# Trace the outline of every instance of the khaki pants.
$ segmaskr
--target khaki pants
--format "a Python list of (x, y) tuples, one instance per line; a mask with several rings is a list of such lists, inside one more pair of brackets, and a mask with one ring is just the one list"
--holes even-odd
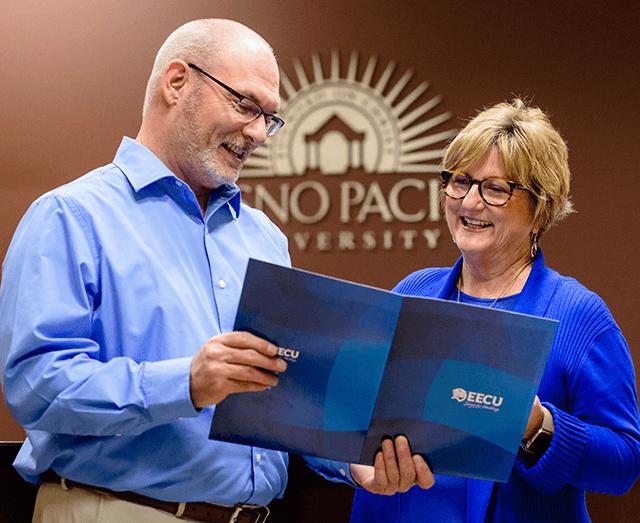
[(75, 487), (65, 491), (59, 483), (43, 483), (38, 490), (32, 523), (162, 523), (190, 522), (194, 520), (186, 518), (178, 518), (166, 512), (118, 499), (107, 494), (96, 491)]

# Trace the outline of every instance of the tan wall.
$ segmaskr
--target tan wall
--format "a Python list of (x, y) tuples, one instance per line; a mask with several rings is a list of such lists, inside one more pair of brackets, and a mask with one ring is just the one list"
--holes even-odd
[[(551, 113), (554, 124), (559, 127), (570, 146), (574, 201), (578, 212), (543, 239), (547, 261), (561, 272), (574, 276), (605, 298), (631, 346), (636, 367), (640, 360), (640, 324), (637, 320), (640, 285), (637, 222), (637, 165), (640, 69), (638, 65), (640, 7), (631, 2), (557, 2), (547, 1), (453, 2), (446, 0), (391, 2), (357, 0), (312, 2), (295, 0), (263, 1), (168, 1), (136, 0), (34, 2), (30, 0), (4, 4), (0, 19), (0, 73), (2, 80), (0, 111), (0, 253), (2, 257), (21, 214), (36, 196), (93, 168), (110, 161), (122, 135), (136, 135), (145, 83), (156, 50), (168, 33), (184, 21), (213, 15), (237, 19), (260, 31), (273, 46), (286, 73), (293, 77), (292, 58), (297, 57), (308, 66), (313, 52), (326, 57), (337, 48), (345, 58), (352, 49), (364, 56), (377, 55), (382, 65), (394, 60), (398, 65), (392, 81), (411, 68), (418, 81), (430, 80), (430, 93), (445, 95), (442, 107), (459, 117), (450, 127), (483, 106), (511, 97), (513, 93), (526, 95)], [(389, 288), (406, 273), (421, 266), (450, 264), (457, 254), (445, 237), (436, 249), (317, 253), (292, 249), (294, 265)], [(0, 439), (20, 438), (23, 433), (0, 408)], [(610, 505), (598, 498), (595, 509), (611, 513)], [(382, 227), (374, 218), (370, 227)]]

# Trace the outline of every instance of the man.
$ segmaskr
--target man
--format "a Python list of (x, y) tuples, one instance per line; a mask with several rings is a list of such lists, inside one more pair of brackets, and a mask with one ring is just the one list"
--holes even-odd
[[(41, 483), (33, 521), (93, 521), (100, 515), (102, 521), (170, 521), (177, 517), (210, 521), (263, 521), (266, 505), (285, 490), (288, 458), (285, 453), (207, 440), (214, 407), (232, 393), (257, 392), (277, 385), (276, 374), (287, 370), (275, 346), (248, 333), (231, 331), (248, 257), (289, 265), (286, 238), (263, 214), (242, 204), (235, 180), (249, 154), (285, 123), (275, 114), (279, 104), (279, 75), (275, 57), (267, 42), (246, 26), (227, 20), (197, 20), (178, 28), (159, 49), (146, 91), (142, 124), (135, 141), (125, 137), (112, 163), (38, 198), (21, 221), (7, 254), (0, 297), (0, 345), (3, 352), (5, 398), (14, 416), (25, 427), (28, 436), (14, 464), (26, 480)], [(391, 494), (417, 484), (427, 489), (434, 479), (422, 457), (412, 457), (405, 437), (383, 441), (374, 467), (308, 459), (312, 467), (327, 478), (357, 484), (373, 492)]]

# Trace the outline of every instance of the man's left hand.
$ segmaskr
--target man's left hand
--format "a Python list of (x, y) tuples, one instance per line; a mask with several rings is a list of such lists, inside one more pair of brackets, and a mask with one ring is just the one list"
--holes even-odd
[(358, 464), (350, 464), (351, 475), (355, 482), (368, 491), (373, 493), (385, 495), (392, 495), (398, 492), (406, 492), (416, 484), (425, 490), (432, 487), (435, 481), (432, 473), (424, 459), (419, 455), (412, 456), (408, 440), (405, 436), (397, 436), (395, 440), (387, 439), (382, 440), (382, 450), (376, 454), (374, 466), (370, 466)]

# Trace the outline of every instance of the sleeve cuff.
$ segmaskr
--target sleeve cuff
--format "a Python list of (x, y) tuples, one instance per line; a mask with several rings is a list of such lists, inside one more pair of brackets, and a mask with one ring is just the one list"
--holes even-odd
[(363, 488), (352, 478), (350, 470), (350, 464), (346, 463), (342, 463), (342, 466), (338, 470), (341, 475), (341, 479), (343, 482), (348, 484), (355, 488)]
[(303, 456), (304, 459), (313, 470), (329, 481), (345, 483), (355, 488), (361, 488), (353, 479), (351, 475), (349, 463), (343, 462)]
[(516, 461), (517, 470), (525, 479), (529, 483), (540, 492), (546, 495), (553, 495), (569, 483), (570, 478), (575, 477), (575, 473), (584, 454), (589, 440), (589, 433), (587, 425), (577, 418), (547, 403), (542, 403), (553, 415), (555, 427), (554, 435), (548, 449), (533, 466), (528, 467), (523, 457), (518, 457)]
[(199, 413), (192, 404), (190, 393), (190, 370), (192, 359), (191, 357), (180, 358), (153, 362), (144, 362), (142, 373), (142, 388), (147, 404), (147, 408), (154, 422), (169, 422), (181, 417), (194, 417)]

